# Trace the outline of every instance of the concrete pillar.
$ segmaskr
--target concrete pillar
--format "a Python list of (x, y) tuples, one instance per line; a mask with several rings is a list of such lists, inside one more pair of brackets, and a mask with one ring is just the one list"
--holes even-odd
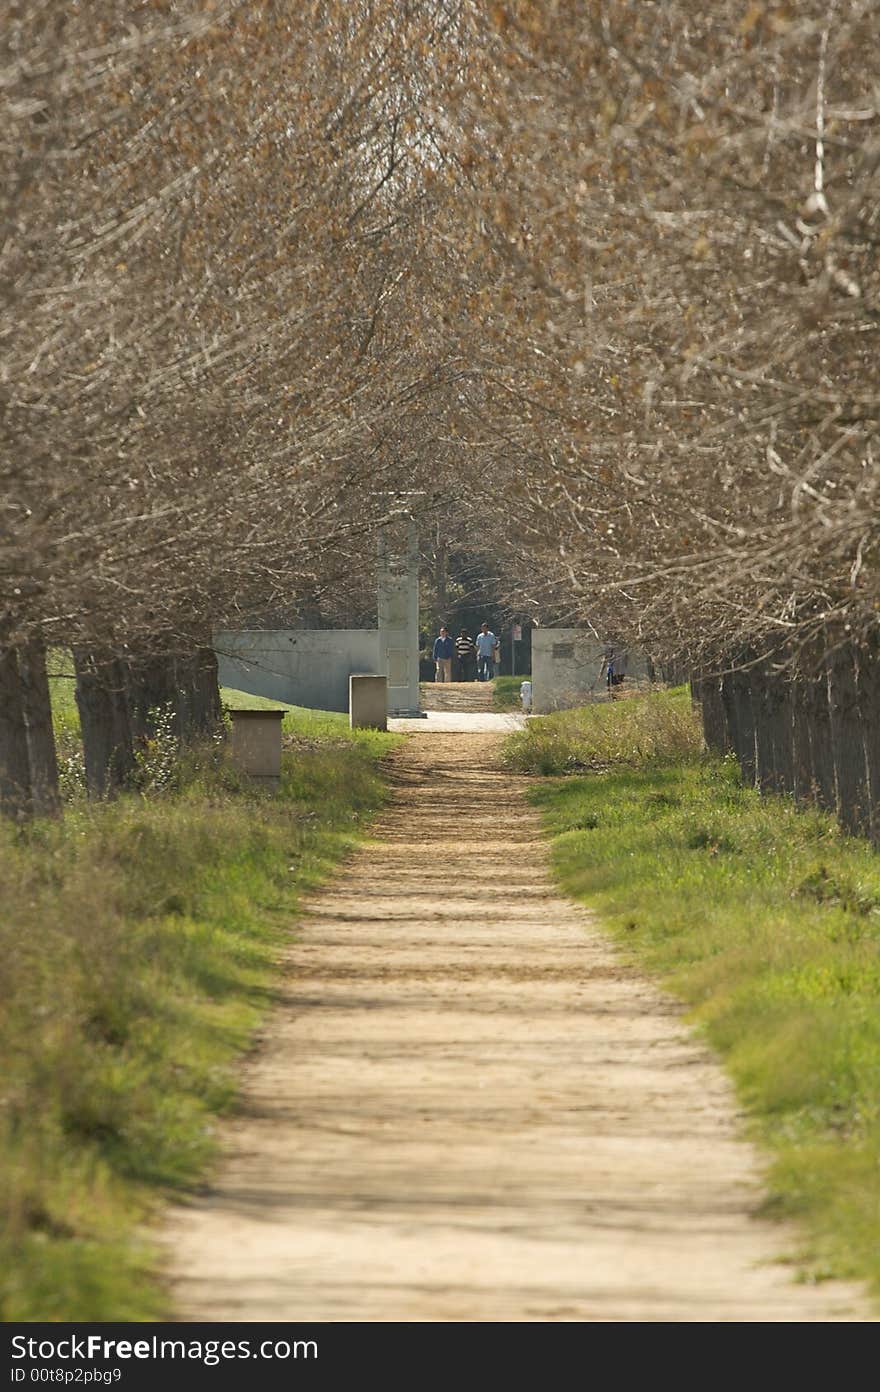
[(391, 538), (386, 535), (386, 529), (379, 529), (378, 617), (380, 657), (388, 677), (388, 710), (391, 715), (421, 716), (420, 703), (418, 657), (419, 586), (419, 564), (418, 535), (415, 523), (408, 521), (404, 549)]
[(349, 679), (350, 697), (350, 728), (371, 728), (383, 730), (387, 729), (388, 687), (388, 680), (385, 676), (364, 674), (352, 674)]
[(245, 709), (229, 711), (233, 727), (232, 740), (232, 754), (234, 765), (256, 783), (276, 792), (280, 785), (282, 740), (281, 727), (285, 711)]

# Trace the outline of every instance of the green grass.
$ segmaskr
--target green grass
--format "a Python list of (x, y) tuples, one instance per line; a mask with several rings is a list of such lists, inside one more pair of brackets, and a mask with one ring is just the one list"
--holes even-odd
[(349, 730), (349, 716), (344, 713), (314, 710), (249, 694), (232, 688), (220, 687), (221, 702), (227, 709), (265, 709), (282, 710), (286, 712), (282, 727), (283, 733), (315, 733), (323, 735), (340, 735), (347, 737)]
[[(805, 1280), (833, 1276), (864, 1278), (880, 1292), (880, 860), (867, 844), (845, 836), (828, 815), (798, 811), (785, 798), (763, 798), (741, 786), (734, 761), (679, 753), (683, 694), (670, 694), (580, 711), (575, 719), (548, 717), (565, 729), (564, 748), (574, 724), (583, 732), (579, 752), (594, 755), (601, 771), (539, 783), (532, 794), (552, 834), (554, 865), (563, 888), (595, 909), (627, 953), (677, 995), (730, 1069), (756, 1138), (768, 1155), (769, 1212), (801, 1218), (806, 1243), (799, 1255)], [(637, 759), (630, 748), (634, 727), (652, 721), (659, 736)], [(536, 731), (533, 770), (539, 770), (553, 739)], [(522, 735), (509, 742), (518, 767), (529, 767)]]
[(350, 729), (349, 714), (310, 709), (251, 695), (232, 688), (220, 687), (222, 704), (229, 709), (282, 709), (286, 712), (282, 725), (282, 733), (286, 741), (294, 740), (300, 749), (309, 740), (318, 741), (324, 749), (333, 744), (355, 745), (378, 756), (387, 751), (396, 741), (384, 732), (367, 729)]
[[(69, 801), (86, 796), (79, 714), (75, 698), (75, 680), (72, 655), (65, 649), (53, 649), (46, 655), (62, 793)], [(285, 709), (282, 732), (287, 742), (295, 739), (300, 748), (305, 741), (353, 743), (380, 756), (388, 744), (383, 734), (367, 730), (350, 731), (348, 714), (310, 709), (251, 695), (236, 689), (220, 688), (221, 701), (226, 708)], [(142, 782), (149, 788), (160, 786), (179, 773), (176, 745), (169, 735), (140, 754)]]
[(79, 713), (75, 698), (75, 678), (72, 653), (66, 649), (57, 648), (48, 650), (46, 658), (62, 795), (68, 797), (84, 795), (85, 780), (83, 764)]
[(512, 737), (506, 744), (505, 761), (514, 769), (551, 775), (625, 764), (641, 766), (654, 760), (693, 756), (702, 748), (701, 731), (692, 711), (689, 693), (684, 687), (640, 697), (630, 696), (605, 703), (598, 703), (530, 720), (526, 728)]
[(494, 679), (493, 690), (493, 704), (495, 709), (501, 711), (514, 710), (521, 710), (520, 689), (521, 683), (526, 680), (530, 680), (530, 674), (525, 673), (515, 676), (498, 676)]
[(69, 728), (79, 732), (79, 717), (75, 697), (75, 676), (72, 653), (67, 649), (55, 648), (48, 651), (46, 657), (53, 717), (56, 732)]
[[(281, 792), (276, 797), (248, 787), (230, 766), (218, 744), (187, 756), (163, 790), (96, 805), (74, 797), (60, 823), (38, 822), (22, 830), (0, 824), (0, 1192), (4, 1218), (0, 1240), (0, 1317), (4, 1320), (146, 1320), (169, 1314), (155, 1254), (144, 1237), (145, 1222), (168, 1193), (196, 1184), (213, 1156), (216, 1119), (235, 1102), (236, 1063), (273, 998), (279, 958), (293, 930), (301, 894), (321, 881), (359, 838), (364, 823), (386, 798), (379, 757), (397, 743), (394, 735), (348, 731), (343, 718), (293, 712), (288, 716)], [(75, 723), (62, 697), (55, 718), (74, 737)]]

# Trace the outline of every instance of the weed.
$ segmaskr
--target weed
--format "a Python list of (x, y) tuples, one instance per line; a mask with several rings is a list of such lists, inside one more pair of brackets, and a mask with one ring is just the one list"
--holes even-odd
[(812, 898), (819, 902), (839, 906), (849, 913), (862, 917), (880, 913), (880, 894), (875, 890), (868, 890), (864, 886), (849, 882), (844, 875), (832, 873), (825, 864), (821, 863), (810, 871), (792, 893)]
[(731, 837), (715, 828), (702, 826), (694, 828), (686, 833), (685, 844), (689, 850), (705, 850), (712, 855), (716, 855), (720, 852), (731, 852), (737, 848)]

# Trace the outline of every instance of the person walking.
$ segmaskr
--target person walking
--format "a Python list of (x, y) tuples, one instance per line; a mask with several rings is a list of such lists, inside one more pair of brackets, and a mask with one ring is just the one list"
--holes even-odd
[(439, 633), (433, 645), (433, 656), (436, 666), (435, 681), (440, 682), (452, 682), (452, 671), (453, 641), (445, 626), (440, 626)]
[(477, 664), (477, 674), (479, 680), (484, 681), (491, 680), (494, 676), (494, 655), (498, 640), (491, 631), (487, 622), (483, 622), (476, 638)]
[(614, 698), (617, 694), (617, 689), (623, 682), (627, 672), (627, 652), (624, 646), (609, 643), (605, 645), (603, 657), (603, 666), (609, 698)]
[(458, 637), (455, 641), (455, 653), (458, 665), (458, 672), (459, 680), (466, 682), (474, 681), (476, 674), (476, 646), (466, 630), (462, 629)]

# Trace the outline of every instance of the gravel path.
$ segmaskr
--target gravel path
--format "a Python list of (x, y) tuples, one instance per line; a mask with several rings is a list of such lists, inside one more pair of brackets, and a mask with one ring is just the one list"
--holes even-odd
[(796, 1245), (796, 1233), (755, 1217), (761, 1194), (755, 1153), (739, 1136), (730, 1087), (668, 1000), (619, 960), (586, 911), (560, 897), (549, 878), (538, 820), (522, 798), (523, 782), (497, 768), (498, 733), (428, 733), (414, 733), (396, 759), (396, 799), (376, 826), (375, 837), (315, 899), (287, 959), (279, 1005), (245, 1074), (242, 1107), (225, 1131), (225, 1157), (209, 1190), (172, 1213), (164, 1231), (179, 1318), (197, 1320), (553, 1320), (798, 1321), (872, 1318), (859, 1292), (843, 1285), (799, 1286), (778, 1257)]

